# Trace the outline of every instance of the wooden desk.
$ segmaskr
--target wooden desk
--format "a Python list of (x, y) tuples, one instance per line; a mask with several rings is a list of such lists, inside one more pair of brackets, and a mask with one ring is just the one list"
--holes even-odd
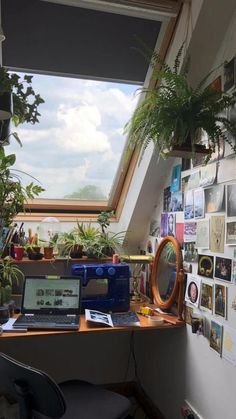
[[(184, 321), (180, 321), (177, 317), (173, 315), (161, 314), (160, 317), (164, 318), (165, 322), (162, 324), (157, 324), (153, 322), (148, 318), (138, 314), (141, 326), (119, 327), (113, 327), (103, 326), (91, 324), (85, 321), (85, 316), (81, 315), (80, 327), (78, 331), (62, 331), (52, 330), (44, 331), (46, 330), (23, 332), (6, 332), (0, 335), (0, 339), (25, 338), (32, 336), (42, 336), (64, 334), (79, 334), (88, 333), (103, 332), (112, 333), (120, 331), (137, 331), (137, 332), (145, 330), (156, 329), (162, 330), (167, 329), (174, 329), (183, 327), (186, 323)], [(131, 303), (131, 310), (138, 310), (140, 305), (134, 304)], [(152, 308), (156, 306), (148, 304)]]

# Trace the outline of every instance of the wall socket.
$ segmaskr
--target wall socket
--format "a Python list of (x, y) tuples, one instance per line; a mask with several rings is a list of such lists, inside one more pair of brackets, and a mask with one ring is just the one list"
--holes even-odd
[(183, 406), (181, 408), (182, 417), (185, 419), (203, 419), (202, 416), (201, 417), (187, 400), (185, 400)]

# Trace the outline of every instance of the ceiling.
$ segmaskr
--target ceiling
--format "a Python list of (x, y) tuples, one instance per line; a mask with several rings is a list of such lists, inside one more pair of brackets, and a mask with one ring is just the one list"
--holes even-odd
[[(6, 38), (2, 45), (2, 62), (4, 66), (16, 70), (24, 70), (48, 74), (52, 73), (69, 76), (143, 84), (148, 68), (148, 64), (137, 49), (140, 45), (137, 39), (141, 39), (149, 48), (154, 49), (156, 43), (163, 35), (163, 19), (166, 23), (168, 12), (170, 16), (176, 13), (175, 6), (180, 1), (128, 0), (115, 1), (99, 0), (59, 0), (55, 1), (27, 0), (1, 0), (2, 27)], [(145, 2), (149, 13), (151, 5), (155, 2), (155, 9), (152, 14), (156, 14), (154, 19), (132, 16), (143, 8)], [(107, 6), (116, 6), (119, 2), (123, 8), (115, 12)], [(158, 2), (165, 10), (160, 12), (158, 17), (156, 8)], [(85, 3), (91, 7), (85, 9)]]

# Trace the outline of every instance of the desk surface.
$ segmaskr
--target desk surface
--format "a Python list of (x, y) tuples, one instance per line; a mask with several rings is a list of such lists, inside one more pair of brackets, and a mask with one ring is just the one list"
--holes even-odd
[[(154, 329), (160, 329), (158, 330), (178, 328), (185, 326), (185, 322), (178, 319), (176, 316), (167, 314), (159, 314), (165, 320), (164, 323), (160, 324), (154, 322), (148, 318), (138, 314), (140, 321), (140, 326), (119, 327), (115, 327), (103, 326), (95, 324), (90, 324), (85, 320), (85, 316), (81, 315), (80, 327), (78, 331), (46, 330), (23, 332), (6, 332), (0, 335), (0, 339), (8, 339), (24, 337), (48, 335), (65, 334), (76, 334), (96, 332), (106, 332), (129, 331), (133, 330), (138, 331)], [(140, 304), (131, 304), (131, 310), (138, 310)], [(151, 307), (155, 307), (153, 305), (149, 304), (147, 304)]]

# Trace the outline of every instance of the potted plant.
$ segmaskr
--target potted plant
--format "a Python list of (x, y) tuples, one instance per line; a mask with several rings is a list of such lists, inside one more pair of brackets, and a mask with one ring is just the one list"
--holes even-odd
[(17, 266), (12, 263), (12, 259), (8, 258), (6, 258), (0, 261), (0, 306), (1, 306), (10, 302), (12, 294), (12, 288), (13, 284), (19, 285), (21, 280), (22, 281), (23, 281), (25, 276), (24, 275), (22, 271)]
[[(152, 140), (155, 147), (162, 157), (168, 157), (168, 155), (174, 155), (182, 157), (186, 157), (185, 150), (190, 150), (191, 158), (199, 148), (204, 148), (204, 152), (208, 154), (207, 160), (215, 150), (219, 149), (220, 137), (229, 143), (233, 150), (236, 151), (236, 147), (226, 134), (226, 130), (235, 136), (236, 132), (236, 127), (226, 116), (222, 116), (222, 112), (236, 103), (236, 93), (226, 94), (218, 91), (210, 84), (205, 87), (206, 83), (212, 72), (210, 73), (194, 88), (188, 83), (188, 70), (186, 65), (182, 71), (180, 71), (181, 57), (183, 50), (183, 44), (176, 57), (173, 68), (164, 62), (155, 51), (151, 58), (151, 64), (154, 68), (153, 73), (155, 84), (155, 88), (151, 89), (142, 88), (141, 92), (146, 95), (144, 99), (134, 112), (130, 120), (125, 127), (125, 131), (128, 135), (129, 141), (128, 146), (131, 151), (135, 147), (143, 147), (143, 153)], [(201, 139), (203, 133), (207, 133), (207, 149), (200, 145)]]
[(43, 258), (43, 254), (41, 252), (41, 245), (37, 244), (34, 244), (26, 243), (25, 248), (27, 254), (29, 259), (32, 260), (41, 260)]
[[(14, 171), (14, 166), (16, 159), (16, 154), (5, 155), (4, 144), (8, 141), (11, 134), (21, 146), (22, 144), (16, 131), (10, 134), (9, 130), (5, 130), (5, 121), (0, 121), (0, 242), (3, 235), (3, 229), (10, 226), (15, 216), (20, 212), (24, 211), (24, 204), (28, 199), (32, 199), (40, 194), (44, 190), (41, 186), (31, 182), (24, 187), (19, 176), (19, 171)], [(0, 67), (0, 109), (1, 107), (1, 98), (8, 94), (12, 99), (12, 108), (11, 121), (17, 126), (25, 122), (33, 124), (37, 122), (40, 115), (38, 111), (38, 106), (44, 102), (40, 95), (36, 94), (33, 89), (31, 84), (32, 80), (32, 76), (25, 75), (22, 80), (16, 73), (10, 73), (4, 67)]]
[(97, 219), (98, 224), (99, 224), (101, 229), (101, 233), (98, 240), (100, 252), (103, 257), (106, 256), (111, 257), (114, 253), (119, 252), (120, 252), (124, 238), (125, 232), (117, 232), (119, 233), (108, 232), (107, 229), (109, 227), (110, 223), (110, 218), (114, 216), (114, 212), (112, 211), (108, 212), (104, 211), (102, 211), (99, 215)]
[(80, 239), (81, 243), (83, 247), (84, 252), (88, 257), (92, 258), (96, 258), (102, 255), (101, 254), (99, 243), (100, 231), (96, 228), (92, 226), (91, 227), (91, 223), (86, 224), (77, 222), (77, 227), (75, 228), (75, 232), (76, 230)]
[(82, 257), (83, 247), (82, 241), (77, 231), (75, 230), (76, 231), (67, 232), (63, 233), (60, 238), (60, 242), (64, 244), (64, 252), (68, 257), (75, 258), (80, 258)]

